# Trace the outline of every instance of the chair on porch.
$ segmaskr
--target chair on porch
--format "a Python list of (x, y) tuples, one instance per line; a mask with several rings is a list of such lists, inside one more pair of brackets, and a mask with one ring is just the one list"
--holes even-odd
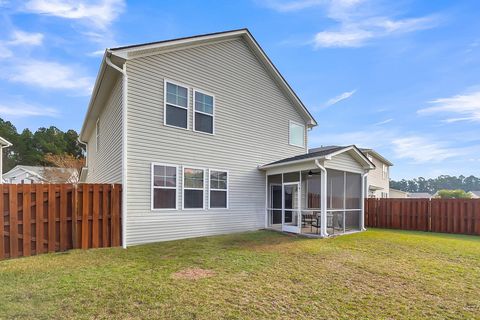
[(311, 224), (311, 231), (313, 227), (314, 228), (316, 229), (316, 234), (319, 234), (319, 231), (321, 227), (321, 212), (316, 212), (313, 214), (314, 218), (313, 222)]

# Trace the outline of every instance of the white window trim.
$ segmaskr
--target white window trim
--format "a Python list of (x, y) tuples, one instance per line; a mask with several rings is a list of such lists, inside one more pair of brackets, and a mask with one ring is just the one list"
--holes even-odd
[[(208, 171), (204, 168), (192, 166), (184, 165), (182, 167), (182, 210), (205, 210), (205, 199), (206, 183), (205, 178), (206, 180), (206, 173)], [(189, 169), (193, 169), (202, 170), (203, 172), (203, 188), (185, 188), (185, 176), (184, 171), (186, 168)], [(202, 202), (202, 208), (185, 208), (185, 192), (184, 194), (185, 189), (190, 190), (201, 190), (203, 191)]]
[[(164, 111), (163, 115), (164, 121), (164, 125), (168, 127), (186, 130), (189, 130), (190, 118), (190, 87), (182, 83), (172, 80), (165, 78), (164, 79)], [(175, 104), (169, 103), (168, 104), (179, 108), (186, 109), (187, 111), (187, 127), (185, 128), (167, 124), (166, 119), (167, 96), (167, 83), (170, 83), (187, 89), (187, 107), (180, 106)]]
[[(178, 171), (179, 166), (177, 165), (162, 163), (152, 162), (151, 165), (151, 186), (150, 190), (151, 194), (151, 211), (167, 211), (178, 210), (179, 182), (179, 169)], [(176, 186), (174, 187), (162, 187), (154, 186), (154, 166), (162, 166), (175, 167), (176, 169)], [(174, 189), (176, 190), (175, 199), (175, 208), (154, 208), (154, 191), (153, 193), (154, 188), (163, 189)]]
[[(295, 146), (298, 147), (305, 148), (306, 137), (305, 136), (305, 124), (304, 124), (290, 120), (289, 119), (288, 136), (288, 141), (289, 145)], [(290, 128), (291, 124), (295, 124), (303, 127), (303, 144), (301, 145), (299, 145), (291, 143), (291, 141), (290, 136), (291, 132)]]
[[(194, 88), (193, 89), (193, 104), (192, 108), (193, 112), (193, 124), (192, 128), (194, 132), (197, 132), (209, 135), (215, 135), (215, 118), (216, 104), (216, 100), (215, 95), (200, 89)], [(195, 98), (195, 93), (198, 92), (207, 95), (212, 96), (213, 100), (213, 113), (211, 114), (206, 113), (201, 111), (197, 111), (196, 109)], [(195, 113), (198, 113), (213, 117), (212, 118), (212, 133), (201, 131), (195, 129)]]
[(97, 118), (95, 129), (96, 140), (95, 141), (95, 151), (98, 152), (99, 150), (99, 145), (100, 137), (99, 128), (100, 118)]
[[(224, 210), (229, 209), (229, 194), (230, 178), (230, 174), (228, 170), (221, 169), (209, 168), (208, 173), (208, 209), (211, 210)], [(212, 189), (211, 186), (211, 171), (215, 171), (228, 173), (227, 174), (227, 189)], [(211, 208), (210, 204), (211, 198), (211, 191), (226, 191), (226, 207), (224, 208)]]

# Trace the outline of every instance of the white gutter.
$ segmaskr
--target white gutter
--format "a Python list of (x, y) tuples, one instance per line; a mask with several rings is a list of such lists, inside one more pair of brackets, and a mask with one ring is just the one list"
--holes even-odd
[(123, 68), (120, 68), (111, 62), (109, 55), (107, 55), (112, 53), (107, 50), (107, 54), (105, 60), (108, 65), (122, 74), (123, 78), (122, 89), (122, 246), (125, 250), (127, 247), (126, 235), (127, 215), (126, 213), (127, 209), (127, 130), (127, 113), (128, 101), (127, 97), (128, 91), (128, 78), (126, 68), (126, 61), (123, 65)]
[(321, 180), (321, 185), (322, 183), (321, 190), (322, 190), (321, 195), (321, 208), (320, 235), (323, 237), (328, 237), (327, 226), (327, 172), (325, 168), (319, 163), (318, 159), (316, 160), (315, 161), (315, 165), (322, 171)]

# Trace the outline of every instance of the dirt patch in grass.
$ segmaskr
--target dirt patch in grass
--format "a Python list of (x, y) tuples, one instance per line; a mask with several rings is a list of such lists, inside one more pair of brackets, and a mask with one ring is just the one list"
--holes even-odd
[(192, 280), (196, 280), (204, 278), (212, 277), (216, 274), (215, 271), (206, 269), (198, 268), (188, 268), (179, 271), (173, 274), (172, 273), (172, 278), (175, 279)]

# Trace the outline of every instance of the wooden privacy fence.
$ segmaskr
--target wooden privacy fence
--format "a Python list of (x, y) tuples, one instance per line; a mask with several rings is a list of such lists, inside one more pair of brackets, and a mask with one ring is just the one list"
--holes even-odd
[(392, 199), (365, 199), (365, 226), (370, 227), (399, 229), (462, 234), (480, 235), (480, 199)]
[(34, 255), (49, 252), (63, 251), (76, 248), (84, 249), (117, 246), (121, 245), (121, 184), (21, 184), (0, 184), (0, 259)]

